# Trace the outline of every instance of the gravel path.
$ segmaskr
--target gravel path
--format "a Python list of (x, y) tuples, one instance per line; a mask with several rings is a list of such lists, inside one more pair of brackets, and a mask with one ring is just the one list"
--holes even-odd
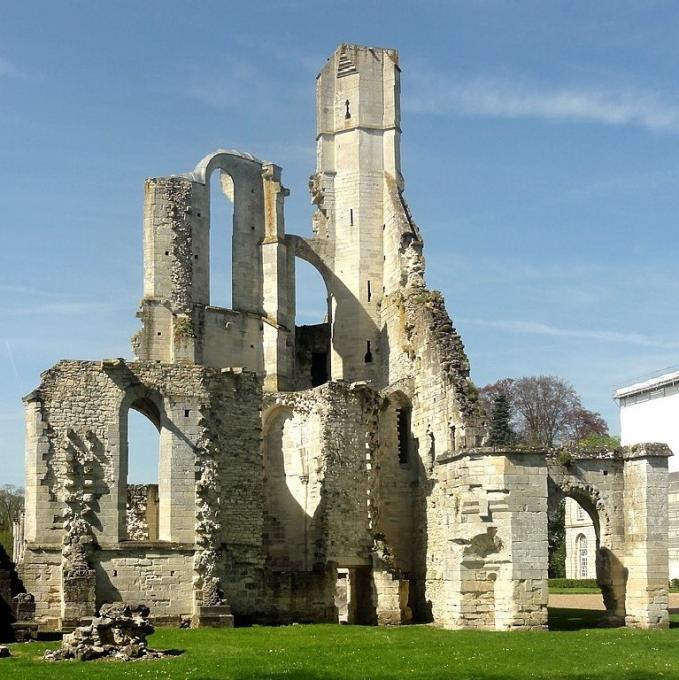
[[(602, 598), (600, 594), (550, 594), (549, 599), (549, 606), (557, 608), (568, 608), (598, 610), (604, 610)], [(670, 593), (670, 610), (679, 610), (679, 593)]]

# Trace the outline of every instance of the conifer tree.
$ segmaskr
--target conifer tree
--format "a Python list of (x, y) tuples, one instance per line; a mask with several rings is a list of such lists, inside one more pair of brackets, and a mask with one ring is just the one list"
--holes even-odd
[(514, 438), (514, 434), (511, 427), (511, 412), (509, 396), (503, 389), (497, 393), (493, 400), (490, 417), (490, 433), (488, 443), (492, 446), (501, 446), (511, 444)]

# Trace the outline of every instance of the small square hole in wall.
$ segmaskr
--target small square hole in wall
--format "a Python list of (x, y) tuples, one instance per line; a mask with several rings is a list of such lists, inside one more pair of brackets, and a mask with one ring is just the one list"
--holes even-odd
[(161, 332), (159, 330), (157, 333), (158, 336), (161, 336)]
[(165, 255), (168, 256), (169, 256), (169, 251), (165, 251)]
[(190, 409), (185, 409), (184, 412), (184, 417), (189, 417), (190, 415)]
[(116, 577), (118, 576), (118, 574), (117, 570), (113, 570), (113, 576)]
[(607, 476), (608, 475), (608, 471), (606, 470), (604, 470), (603, 473), (604, 476)]
[(175, 571), (173, 570), (170, 571), (170, 576), (174, 576), (175, 575)]
[(194, 259), (197, 260), (198, 260), (198, 255), (194, 255)]
[(199, 212), (197, 212), (197, 217), (199, 218), (201, 217), (201, 213)]

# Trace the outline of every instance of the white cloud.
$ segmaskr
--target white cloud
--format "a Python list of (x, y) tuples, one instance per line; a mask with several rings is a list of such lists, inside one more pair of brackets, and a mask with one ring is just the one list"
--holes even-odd
[(571, 338), (667, 349), (679, 349), (679, 342), (664, 341), (643, 334), (612, 331), (584, 329), (572, 329), (560, 328), (539, 322), (531, 321), (492, 320), (468, 318), (457, 318), (456, 321), (461, 324), (474, 325), (527, 334)]
[(59, 302), (27, 305), (11, 308), (0, 308), (0, 313), (4, 316), (30, 316), (36, 314), (82, 315), (83, 314), (90, 314), (98, 312), (107, 312), (113, 309), (117, 309), (121, 305), (105, 302), (78, 302)]
[(478, 77), (474, 78), (439, 76), (421, 73), (414, 75), (412, 81), (404, 91), (404, 108), (410, 112), (440, 114), (450, 113), (503, 118), (536, 118), (554, 121), (592, 122), (613, 126), (633, 125), (660, 132), (679, 133), (679, 103), (662, 97), (658, 93), (631, 88), (619, 89), (609, 87), (575, 86), (552, 87), (533, 84), (520, 79)]
[(0, 58), (0, 78), (20, 78), (24, 77), (24, 73), (15, 65), (6, 59)]

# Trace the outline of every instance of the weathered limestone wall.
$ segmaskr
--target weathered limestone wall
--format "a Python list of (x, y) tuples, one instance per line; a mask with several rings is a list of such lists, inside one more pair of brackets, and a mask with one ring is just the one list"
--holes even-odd
[(132, 606), (143, 604), (150, 608), (153, 619), (157, 621), (176, 621), (182, 616), (191, 616), (193, 612), (194, 598), (192, 580), (194, 576), (193, 566), (194, 548), (163, 547), (157, 544), (140, 544), (137, 548), (129, 547), (119, 550), (101, 550), (93, 553), (92, 560), (96, 575), (96, 603), (120, 601)]
[(665, 444), (625, 447), (623, 454), (625, 460), (624, 467), (625, 496), (624, 503), (625, 535), (625, 566), (627, 570), (626, 611), (626, 625), (641, 628), (669, 628), (668, 555), (668, 457), (671, 453)]
[(544, 628), (547, 622), (547, 467), (540, 454), (506, 452), (481, 449), (462, 453), (440, 462), (433, 497), (437, 513), (431, 515), (428, 536), (426, 596), (431, 603), (434, 620), (450, 628), (468, 627), (499, 630)]
[(157, 484), (127, 484), (126, 524), (127, 540), (148, 541), (157, 542), (159, 535), (159, 497)]
[(369, 565), (372, 540), (368, 530), (368, 491), (373, 484), (370, 466), (370, 451), (366, 447), (367, 420), (372, 417), (374, 393), (359, 387), (354, 389), (342, 383), (330, 383), (311, 390), (294, 393), (275, 393), (265, 399), (264, 455), (265, 496), (267, 505), (265, 542), (272, 564), (282, 569), (295, 568), (306, 572), (318, 566), (325, 568), (332, 562), (342, 566)]
[(342, 45), (329, 60), (317, 78), (317, 168), (311, 182), (312, 196), (318, 208), (314, 221), (315, 239), (324, 244), (326, 265), (337, 276), (330, 287), (332, 298), (332, 378), (349, 380), (378, 380), (380, 363), (388, 350), (380, 344), (379, 324), (380, 304), (383, 293), (383, 261), (382, 232), (384, 223), (383, 204), (385, 173), (400, 175), (398, 146), (400, 119), (398, 89), (399, 75), (398, 56), (395, 50)]
[[(197, 605), (201, 605), (205, 588), (228, 590), (235, 608), (261, 608), (261, 570), (262, 492), (260, 438), (261, 386), (254, 375), (190, 365), (112, 362), (63, 361), (44, 374), (41, 386), (26, 398), (30, 433), (27, 451), (27, 515), (32, 518), (26, 529), (27, 550), (22, 570), (30, 591), (35, 593), (39, 615), (58, 619), (57, 601), (64, 594), (54, 575), (44, 574), (38, 566), (43, 559), (52, 562), (66, 532), (77, 529), (84, 552), (77, 552), (81, 571), (88, 563), (97, 573), (97, 597), (116, 590), (116, 581), (101, 563), (117, 565), (115, 556), (101, 557), (101, 551), (115, 550), (122, 566), (143, 552), (139, 544), (127, 543), (127, 410), (134, 407), (152, 420), (160, 432), (159, 497), (159, 542), (146, 545), (149, 551), (171, 545), (195, 555), (192, 578)], [(123, 593), (147, 587), (125, 576)], [(237, 559), (216, 558), (221, 545)], [(65, 570), (75, 557), (64, 552), (60, 560)], [(152, 566), (160, 570), (173, 562), (159, 558)], [(161, 578), (173, 579), (169, 571), (182, 571), (169, 565)], [(110, 574), (108, 591), (101, 583), (102, 573)], [(186, 601), (177, 606), (187, 613)]]
[(45, 547), (33, 546), (29, 543), (25, 550), (24, 559), (19, 569), (21, 578), (28, 586), (28, 591), (34, 596), (36, 604), (36, 620), (41, 624), (41, 628), (48, 630), (57, 629), (59, 624), (62, 599), (62, 556), (60, 547)]
[[(287, 388), (292, 376), (293, 352), (289, 342), (294, 324), (294, 268), (284, 240), (283, 198), (288, 192), (281, 184), (280, 168), (272, 164), (265, 164), (249, 155), (231, 151), (219, 151), (204, 158), (190, 175), (148, 179), (145, 188), (144, 249), (144, 294), (139, 313), (143, 328), (133, 339), (135, 354), (141, 360), (168, 362), (187, 361), (217, 368), (235, 366), (256, 372), (265, 379), (265, 389)], [(210, 174), (220, 172), (222, 188), (234, 205), (232, 267), (233, 311), (210, 306)], [(229, 225), (213, 225), (223, 229)]]

